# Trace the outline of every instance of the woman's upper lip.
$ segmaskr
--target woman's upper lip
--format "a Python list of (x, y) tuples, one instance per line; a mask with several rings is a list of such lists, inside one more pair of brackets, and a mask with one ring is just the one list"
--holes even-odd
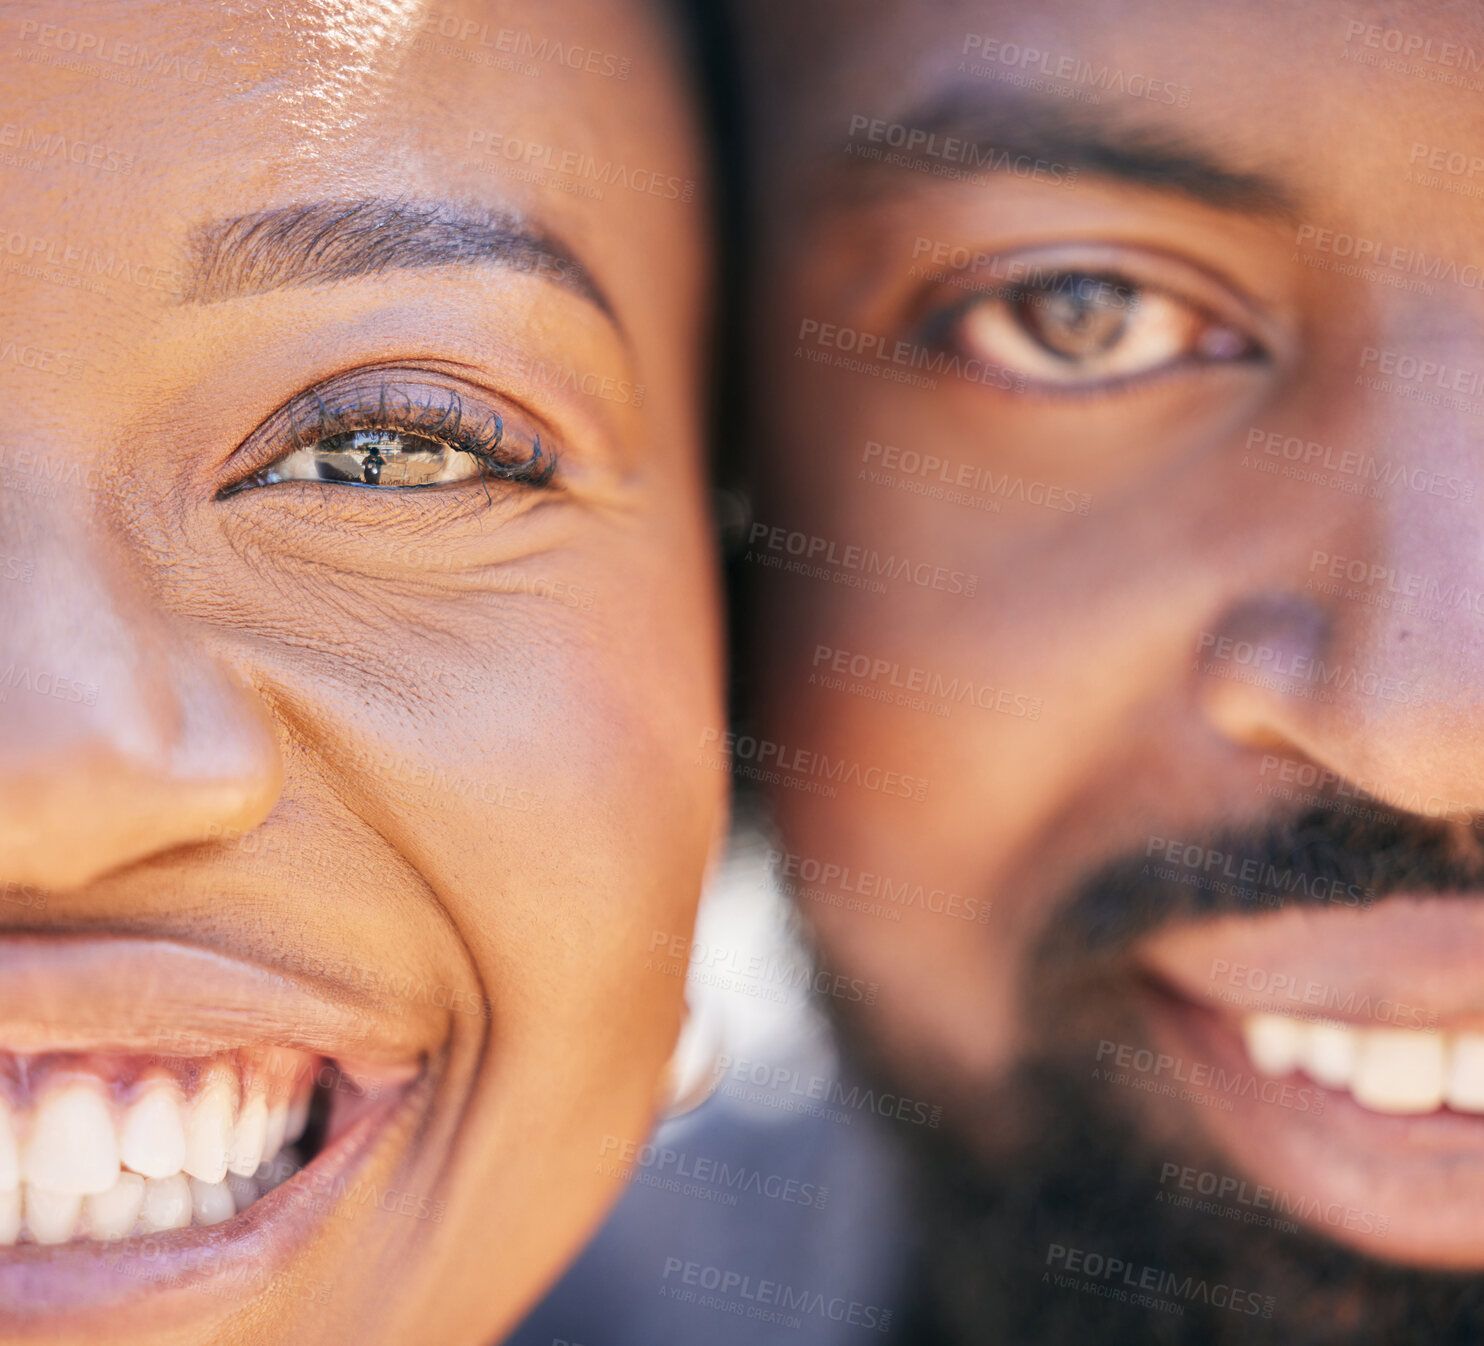
[(1156, 932), (1140, 943), (1133, 956), (1139, 967), (1188, 1000), (1208, 1006), (1223, 1005), (1233, 1012), (1271, 1010), (1382, 1027), (1399, 1004), (1426, 1016), (1439, 1029), (1484, 1031), (1484, 892), (1443, 895), (1390, 896), (1368, 909), (1293, 907), (1257, 915), (1234, 915), (1187, 922)]
[(253, 1045), (279, 1045), (376, 1066), (409, 1066), (441, 1045), (448, 1033), (447, 1012), (421, 1000), (370, 991), (363, 986), (266, 966), (210, 948), (174, 940), (133, 935), (30, 932), (0, 935), (0, 1050), (24, 1053), (72, 1050), (113, 1050), (175, 1056), (205, 1056)]

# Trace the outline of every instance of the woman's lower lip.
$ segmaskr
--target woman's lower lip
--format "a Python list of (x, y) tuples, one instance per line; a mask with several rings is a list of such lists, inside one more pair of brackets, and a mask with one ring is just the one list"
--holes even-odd
[(52, 1246), (22, 1245), (0, 1249), (0, 1339), (19, 1342), (51, 1340), (62, 1329), (93, 1340), (129, 1341), (129, 1312), (139, 1313), (140, 1340), (148, 1341), (174, 1326), (222, 1317), (248, 1299), (276, 1285), (301, 1299), (323, 1298), (327, 1287), (295, 1282), (293, 1267), (353, 1192), (357, 1176), (379, 1152), (389, 1151), (412, 1128), (402, 1124), (422, 1105), (424, 1076), (389, 1093), (334, 1139), (303, 1170), (222, 1224), (107, 1242), (80, 1241)]
[[(1415, 1116), (1384, 1115), (1359, 1106), (1346, 1092), (1324, 1089), (1300, 1073), (1274, 1080), (1253, 1069), (1234, 1019), (1154, 986), (1142, 994), (1158, 1053), (1175, 1060), (1145, 1087), (1159, 1106), (1164, 1085), (1195, 1118), (1217, 1150), (1229, 1159), (1231, 1172), (1215, 1175), (1218, 1190), (1223, 1179), (1247, 1182), (1246, 1193), (1263, 1188), (1263, 1214), (1292, 1221), (1376, 1258), (1442, 1270), (1484, 1267), (1484, 1117), (1441, 1111)], [(1222, 1204), (1219, 1198), (1197, 1191), (1185, 1194)]]

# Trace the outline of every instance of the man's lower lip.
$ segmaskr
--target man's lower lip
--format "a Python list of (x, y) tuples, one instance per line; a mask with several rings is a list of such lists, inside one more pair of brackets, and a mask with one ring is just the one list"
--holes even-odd
[(126, 1340), (128, 1324), (114, 1315), (149, 1304), (141, 1323), (145, 1341), (175, 1324), (220, 1316), (276, 1284), (302, 1299), (314, 1299), (317, 1287), (294, 1283), (293, 1265), (346, 1202), (359, 1171), (410, 1128), (399, 1124), (422, 1104), (426, 1075), (390, 1092), (326, 1147), (300, 1172), (226, 1222), (109, 1242), (80, 1241), (52, 1246), (21, 1245), (0, 1249), (0, 1337), (7, 1341), (47, 1340), (62, 1326), (95, 1339)]
[[(1292, 1221), (1377, 1258), (1443, 1270), (1484, 1267), (1484, 1118), (1441, 1111), (1418, 1116), (1383, 1115), (1360, 1107), (1345, 1092), (1325, 1090), (1300, 1074), (1276, 1081), (1257, 1073), (1251, 1063), (1231, 1018), (1150, 985), (1143, 997), (1154, 1040), (1147, 1046), (1179, 1062), (1142, 1087), (1156, 1106), (1181, 1107), (1196, 1119), (1231, 1171), (1217, 1175), (1247, 1181), (1247, 1190), (1264, 1189), (1264, 1214)], [(1199, 1191), (1182, 1193), (1176, 1184), (1167, 1195), (1206, 1199)]]

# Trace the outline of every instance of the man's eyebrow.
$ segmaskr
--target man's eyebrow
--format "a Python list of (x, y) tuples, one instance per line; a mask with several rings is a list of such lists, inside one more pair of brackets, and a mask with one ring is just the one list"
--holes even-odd
[(193, 260), (183, 300), (203, 304), (290, 287), (302, 287), (416, 268), (488, 265), (539, 275), (576, 293), (617, 323), (612, 306), (585, 266), (557, 239), (533, 228), (518, 214), (483, 212), (442, 203), (368, 198), (349, 202), (321, 201), (295, 204), (200, 225), (189, 238)]
[[(1103, 104), (1093, 112), (1018, 94), (955, 89), (887, 121), (888, 127), (901, 126), (918, 148), (903, 144), (897, 147), (902, 155), (922, 157), (924, 144), (932, 143), (942, 159), (970, 174), (1029, 159), (1144, 188), (1180, 195), (1226, 211), (1289, 218), (1297, 216), (1298, 206), (1291, 192), (1275, 177), (1224, 162), (1219, 152), (1176, 128), (1154, 125), (1142, 108), (1132, 114)], [(880, 171), (896, 166), (881, 159), (852, 158), (847, 162)], [(869, 126), (862, 132), (855, 118), (851, 143), (868, 144)], [(944, 157), (944, 145), (951, 138), (962, 143)], [(936, 181), (953, 182), (951, 173)], [(878, 140), (885, 150), (890, 140)], [(1174, 111), (1158, 105), (1157, 112)]]

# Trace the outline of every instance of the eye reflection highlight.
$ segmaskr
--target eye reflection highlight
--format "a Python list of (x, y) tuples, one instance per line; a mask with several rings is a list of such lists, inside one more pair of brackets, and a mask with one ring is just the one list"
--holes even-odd
[(427, 487), (480, 477), (482, 468), (471, 450), (457, 448), (417, 435), (385, 430), (364, 430), (329, 437), (312, 446), (294, 450), (242, 483), (236, 490), (275, 484), (282, 481), (313, 480), (350, 483), (383, 488)]
[(556, 470), (556, 456), (545, 449), (540, 434), (518, 418), (514, 444), (508, 442), (506, 418), (488, 405), (468, 406), (457, 388), (358, 372), (347, 379), (305, 392), (258, 428), (246, 445), (260, 467), (218, 492), (218, 499), (287, 482), (316, 481), (379, 489), (415, 489), (479, 481), (486, 491), (489, 479), (538, 488), (548, 486)]

